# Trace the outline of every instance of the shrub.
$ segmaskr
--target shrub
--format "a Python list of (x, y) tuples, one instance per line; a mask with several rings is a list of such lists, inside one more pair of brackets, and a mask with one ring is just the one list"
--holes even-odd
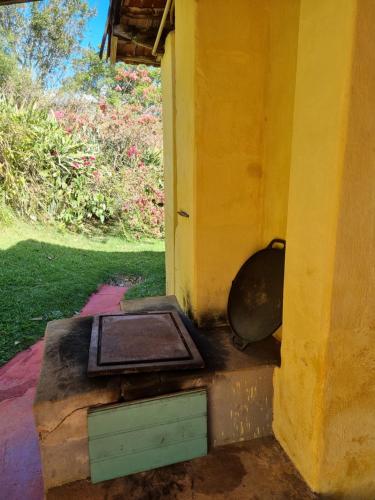
[(5, 196), (0, 189), (0, 227), (2, 226), (6, 226), (11, 225), (14, 219), (13, 213), (11, 209), (8, 206), (5, 201)]
[(35, 98), (35, 95), (41, 96), (42, 94), (41, 88), (38, 82), (33, 81), (31, 71), (19, 67), (15, 57), (7, 54), (0, 48), (0, 88), (3, 93), (11, 94), (16, 100), (26, 99), (33, 95)]
[[(135, 68), (131, 71), (123, 72), (117, 80), (123, 85), (118, 92), (122, 101), (113, 105), (113, 99), (106, 100), (102, 98), (96, 103), (70, 100), (68, 105), (60, 106), (56, 112), (57, 119), (69, 134), (80, 137), (83, 142), (95, 144), (98, 152), (95, 175), (97, 186), (101, 192), (106, 194), (107, 198), (113, 201), (112, 226), (126, 235), (162, 237), (164, 233), (164, 189), (162, 155), (162, 138), (160, 86), (149, 84), (147, 72), (144, 68)], [(144, 89), (145, 85), (152, 88), (148, 94), (155, 96), (150, 100), (139, 97), (140, 89)], [(127, 74), (131, 81), (125, 86), (123, 81)]]
[(86, 222), (93, 219), (102, 222), (111, 217), (111, 206), (103, 195), (95, 192), (95, 162), (94, 147), (74, 135), (68, 135), (48, 110), (39, 107), (34, 103), (18, 104), (11, 99), (3, 96), (0, 99), (0, 187), (4, 194), (6, 204), (13, 208), (16, 213), (24, 217), (45, 222), (58, 221), (75, 228), (79, 228)]
[(162, 237), (164, 229), (164, 190), (161, 143), (162, 128), (159, 117), (146, 113), (136, 106), (126, 104), (116, 107), (106, 103), (100, 102), (89, 106), (70, 103), (69, 107), (57, 112), (58, 119), (69, 134), (80, 137), (82, 141), (95, 143), (98, 153), (94, 175), (97, 189), (112, 201), (112, 226), (126, 235), (141, 236)]
[(134, 68), (130, 71), (121, 66), (115, 83), (119, 88), (108, 93), (108, 98), (88, 99), (57, 98), (54, 105), (45, 100), (32, 102), (0, 96), (0, 189), (4, 194), (5, 203), (22, 217), (43, 222), (56, 223), (74, 230), (89, 231), (96, 229), (103, 231), (122, 234), (128, 237), (162, 237), (164, 233), (164, 186), (163, 182), (160, 83), (144, 68)]

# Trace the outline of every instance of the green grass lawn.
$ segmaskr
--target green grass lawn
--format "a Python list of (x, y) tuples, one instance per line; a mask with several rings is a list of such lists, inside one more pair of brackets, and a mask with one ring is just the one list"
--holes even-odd
[(51, 229), (23, 223), (16, 223), (9, 227), (0, 227), (0, 366), (20, 351), (32, 344), (43, 335), (47, 321), (72, 316), (80, 310), (86, 302), (90, 294), (96, 290), (98, 285), (109, 281), (118, 275), (143, 278), (142, 282), (134, 286), (127, 294), (127, 298), (164, 294), (165, 273), (164, 268), (164, 243), (159, 241), (128, 242), (120, 238), (110, 237), (88, 237), (70, 234), (61, 234)]

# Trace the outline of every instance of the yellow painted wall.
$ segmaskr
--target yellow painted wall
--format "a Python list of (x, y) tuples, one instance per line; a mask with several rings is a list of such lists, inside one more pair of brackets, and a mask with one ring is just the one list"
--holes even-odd
[(162, 85), (163, 111), (163, 138), (165, 194), (165, 231), (168, 236), (165, 243), (166, 247), (166, 291), (167, 295), (175, 293), (175, 233), (177, 221), (176, 220), (176, 201), (177, 195), (176, 188), (176, 128), (175, 121), (176, 117), (175, 106), (175, 37), (173, 31), (168, 36), (165, 43), (165, 52), (161, 62)]
[[(190, 218), (177, 217), (174, 260), (175, 272), (175, 293), (182, 304), (191, 311), (200, 323), (224, 319), (230, 285), (236, 273), (247, 258), (274, 237), (285, 236), (292, 122), (299, 0), (287, 0), (282, 4), (275, 0), (237, 0), (233, 5), (224, 0), (185, 1), (177, 0), (175, 40), (176, 68), (175, 86), (176, 106), (176, 209), (190, 213)], [(161, 69), (168, 73), (171, 64), (168, 45)], [(174, 251), (170, 240), (174, 234), (167, 230), (167, 254)], [(167, 255), (167, 276), (172, 276), (172, 259)], [(164, 101), (171, 100), (171, 92), (167, 89)]]
[(267, 38), (268, 32), (267, 3), (262, 0), (237, 0), (234, 5), (224, 0), (206, 0), (197, 4), (196, 86), (196, 143), (197, 151), (196, 178), (196, 228), (197, 250), (196, 258), (197, 280), (197, 317), (202, 322), (211, 321), (225, 314), (230, 284), (241, 265), (251, 253), (259, 249), (261, 236), (262, 201), (264, 96), (267, 61)]
[(375, 18), (375, 4), (370, 0), (320, 0), (313, 2), (302, 0), (301, 4), (292, 159), (288, 218), (282, 353), (282, 366), (275, 374), (274, 429), (276, 436), (312, 488), (320, 492), (344, 498), (375, 499), (375, 394), (373, 387), (375, 368), (374, 326), (375, 280), (374, 262), (375, 244), (375, 158), (374, 154), (375, 132), (374, 108), (375, 68), (375, 47), (373, 33)]
[(324, 448), (321, 466), (321, 491), (334, 492), (350, 498), (375, 499), (375, 347), (374, 343), (375, 323), (375, 120), (375, 40), (374, 36), (375, 16), (375, 3), (371, 0), (358, 0), (357, 5), (356, 34), (354, 48), (347, 135), (343, 168), (334, 266), (330, 326), (326, 359), (327, 366), (324, 398), (323, 433)]
[[(170, 133), (166, 139), (167, 184), (175, 186), (175, 209), (189, 213), (189, 219), (175, 215), (175, 238), (166, 249), (174, 246), (174, 290), (181, 303), (201, 322), (224, 315), (230, 283), (244, 259), (276, 236), (287, 236), (282, 353), (282, 366), (275, 372), (274, 430), (277, 437), (307, 482), (315, 490), (344, 498), (375, 499), (375, 393), (373, 386), (375, 367), (374, 329), (375, 321), (375, 194), (375, 120), (375, 46), (373, 32), (375, 21), (375, 3), (371, 0), (258, 0), (206, 0), (194, 1), (176, 0), (175, 67), (175, 153)], [(163, 62), (163, 72), (170, 71), (173, 59), (169, 40)], [(173, 79), (169, 79), (164, 95), (166, 101), (173, 97)], [(168, 124), (174, 116), (167, 104)], [(176, 169), (171, 168), (174, 153)]]
[(264, 124), (264, 164), (263, 187), (263, 218), (262, 245), (267, 245), (274, 237), (286, 238), (288, 200), (293, 120), (295, 83), (299, 22), (300, 0), (271, 0), (269, 7), (269, 24), (267, 69), (265, 93)]
[(336, 0), (319, 0), (313, 3), (308, 0), (302, 0), (300, 12), (299, 45), (298, 50), (295, 107), (287, 230), (287, 243), (284, 296), (282, 358), (282, 365), (275, 378), (274, 429), (276, 435), (311, 486), (317, 489), (319, 475), (320, 439), (322, 427), (321, 402), (325, 371), (324, 359), (329, 329), (329, 318), (333, 272), (336, 227), (345, 131), (345, 121), (350, 74), (353, 25), (353, 4), (351, 0), (343, 0), (342, 8), (338, 9)]
[[(275, 373), (274, 430), (279, 441), (311, 487), (320, 492), (345, 498), (375, 499), (375, 392), (373, 388), (375, 369), (374, 327), (375, 323), (375, 196), (373, 187), (375, 183), (375, 46), (373, 32), (375, 21), (375, 3), (371, 0), (284, 0), (192, 1), (176, 0), (175, 67), (175, 153), (170, 133), (166, 139), (167, 184), (175, 186), (175, 209), (189, 213), (189, 218), (175, 217), (174, 281), (176, 294), (180, 301), (201, 323), (224, 315), (231, 280), (246, 257), (276, 236), (287, 236), (282, 353), (282, 365)], [(163, 62), (163, 72), (170, 71), (173, 59), (169, 40)], [(164, 93), (166, 101), (173, 96), (173, 78)], [(170, 181), (172, 152), (175, 156), (175, 179)], [(167, 105), (168, 123), (174, 117)]]
[[(267, 69), (265, 95), (263, 156), (264, 160), (263, 185), (263, 193), (262, 246), (268, 245), (270, 241), (276, 237), (286, 239), (286, 234), (291, 156), (295, 84), (298, 40), (300, 0), (271, 0), (269, 10), (269, 27)], [(282, 326), (274, 335), (280, 340), (282, 336)]]
[[(195, 230), (194, 226), (195, 216), (195, 116), (194, 108), (195, 94), (195, 80), (194, 76), (195, 56), (196, 2), (186, 2), (182, 0), (177, 0), (175, 10), (175, 118), (176, 156), (176, 177), (175, 182), (176, 204), (176, 211), (183, 211), (189, 214), (189, 218), (176, 216), (175, 243), (175, 271), (175, 293), (184, 309), (190, 311), (194, 302), (195, 292)], [(167, 235), (168, 239), (172, 235)]]

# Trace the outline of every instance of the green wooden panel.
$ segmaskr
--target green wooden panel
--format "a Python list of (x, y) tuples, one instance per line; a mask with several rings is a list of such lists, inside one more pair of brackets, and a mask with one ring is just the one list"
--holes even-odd
[(91, 479), (93, 483), (113, 478), (127, 475), (187, 460), (207, 454), (207, 398), (205, 390), (200, 389), (150, 399), (91, 409), (88, 415), (89, 449), (91, 474)]
[[(190, 440), (199, 437), (205, 438), (206, 434), (206, 424), (205, 419), (200, 416), (183, 421), (167, 423), (153, 427), (145, 428), (136, 431), (132, 431), (111, 435), (106, 435), (105, 439), (99, 438), (93, 447), (91, 458), (93, 461), (107, 457), (118, 455), (132, 454), (137, 452)], [(164, 428), (168, 425), (168, 429)]]
[[(90, 410), (88, 424), (90, 437), (103, 436), (109, 433), (122, 432), (140, 429), (147, 427), (154, 426), (167, 422), (178, 421), (182, 418), (187, 418), (201, 415), (206, 413), (206, 398), (202, 395), (206, 392), (200, 390), (184, 392), (150, 399), (141, 400), (109, 406), (101, 408), (95, 408)], [(112, 420), (110, 420), (111, 426), (108, 428), (108, 414)]]
[(145, 471), (199, 457), (207, 454), (207, 445), (205, 441), (200, 438), (189, 442), (171, 445), (167, 447), (149, 450), (147, 454), (141, 452), (136, 454), (132, 457), (117, 457), (97, 463), (91, 464), (91, 481), (94, 483)]

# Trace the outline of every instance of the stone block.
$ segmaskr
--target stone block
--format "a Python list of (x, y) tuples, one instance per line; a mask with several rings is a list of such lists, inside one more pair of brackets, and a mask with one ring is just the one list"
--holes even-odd
[(76, 318), (54, 321), (48, 324), (45, 336), (45, 347), (42, 368), (33, 407), (36, 426), (38, 431), (43, 471), (44, 485), (46, 489), (89, 476), (87, 425), (87, 407), (115, 402), (120, 399), (121, 385), (119, 377), (91, 379), (87, 377), (87, 366), (92, 318)]

